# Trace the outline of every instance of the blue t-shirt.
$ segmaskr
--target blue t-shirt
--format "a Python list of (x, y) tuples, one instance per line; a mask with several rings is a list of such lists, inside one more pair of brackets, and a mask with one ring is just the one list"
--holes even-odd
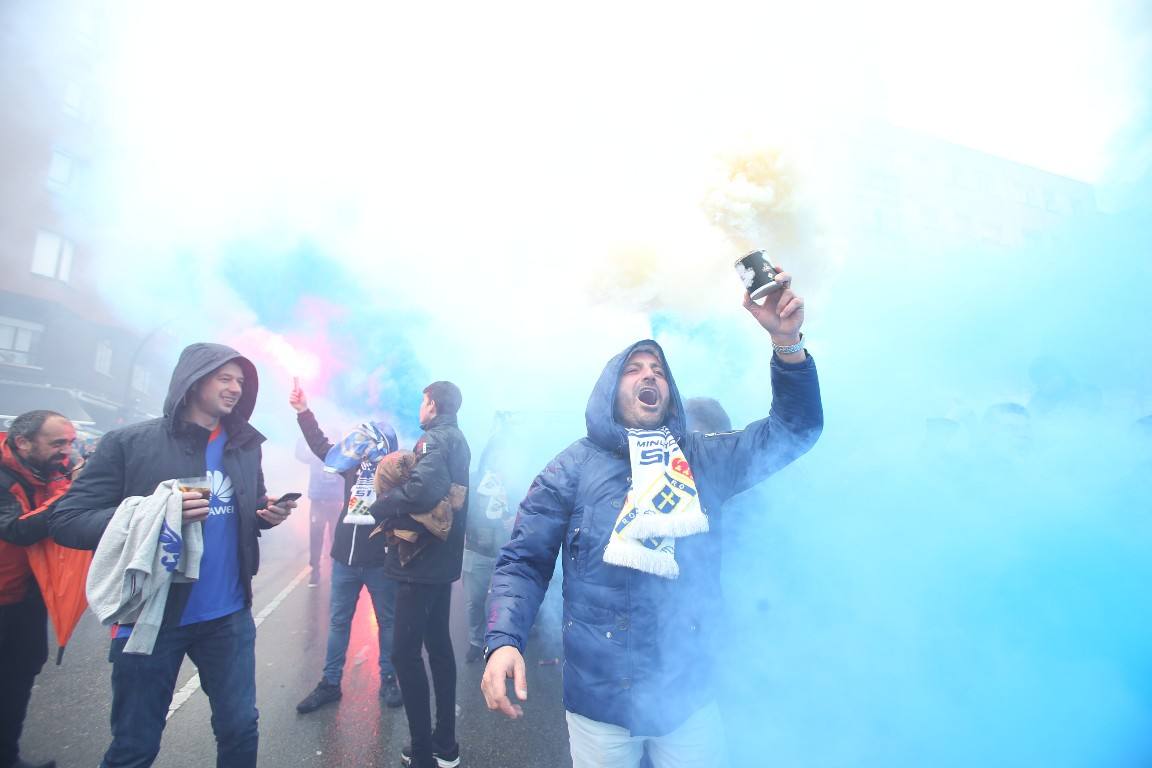
[[(245, 605), (244, 591), (241, 585), (238, 541), (239, 535), (239, 522), (233, 497), (232, 480), (222, 471), (223, 450), (229, 436), (219, 425), (210, 435), (205, 454), (207, 474), (211, 488), (209, 515), (203, 522), (204, 548), (200, 565), (200, 579), (193, 584), (180, 622), (181, 626), (225, 616), (242, 609)], [(123, 638), (130, 636), (132, 625), (125, 624), (117, 627), (114, 637)]]
[(232, 480), (224, 473), (222, 464), (223, 450), (228, 438), (222, 427), (217, 427), (210, 436), (205, 455), (207, 475), (210, 479), (211, 491), (209, 516), (203, 521), (204, 548), (200, 566), (200, 578), (193, 584), (181, 621), (181, 626), (221, 617), (242, 609), (246, 602), (240, 579), (239, 534), (239, 520), (233, 496)]

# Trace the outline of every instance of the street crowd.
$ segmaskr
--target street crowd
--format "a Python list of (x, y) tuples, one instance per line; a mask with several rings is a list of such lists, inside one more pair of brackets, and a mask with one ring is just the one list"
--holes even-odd
[[(715, 400), (683, 398), (659, 343), (637, 340), (610, 359), (596, 380), (586, 407), (587, 434), (556, 455), (529, 483), (514, 473), (516, 440), (489, 442), (474, 473), (470, 446), (457, 422), (465, 396), (453, 381), (433, 381), (418, 393), (421, 436), (410, 448), (401, 448), (393, 425), (368, 419), (343, 435), (323, 429), (298, 383), (288, 395), (301, 434), (296, 456), (309, 463), (310, 586), (318, 586), (324, 533), (331, 537), (329, 632), (319, 683), (296, 707), (303, 716), (339, 700), (352, 622), (361, 591), (368, 590), (379, 631), (380, 696), (385, 707), (404, 708), (411, 739), (396, 757), (405, 766), (452, 768), (467, 757), (456, 737), (456, 660), (448, 631), (452, 584), (463, 577), (469, 629), (466, 662), (486, 664), (481, 686), (489, 710), (516, 719), (528, 694), (524, 652), (537, 617), (563, 637), (543, 654), (544, 663), (563, 661), (563, 696), (574, 767), (725, 766), (725, 746), (713, 682), (721, 633), (720, 534), (724, 503), (803, 455), (818, 439), (823, 421), (817, 370), (801, 333), (805, 306), (785, 271), (762, 304), (745, 297), (744, 308), (770, 336), (767, 416), (735, 431)], [(41, 409), (17, 416), (0, 440), (0, 768), (52, 768), (21, 759), (19, 741), (34, 679), (48, 657), (47, 626), (50, 617), (61, 645), (85, 609), (111, 627), (111, 737), (102, 768), (139, 768), (155, 761), (182, 662), (192, 660), (210, 704), (218, 767), (255, 767), (259, 742), (252, 579), (260, 564), (259, 538), (294, 514), (300, 493), (269, 497), (261, 465), (264, 437), (250, 422), (259, 389), (258, 370), (240, 351), (218, 343), (196, 343), (184, 349), (175, 366), (161, 417), (108, 432), (80, 468), (72, 460), (76, 426), (61, 414)]]

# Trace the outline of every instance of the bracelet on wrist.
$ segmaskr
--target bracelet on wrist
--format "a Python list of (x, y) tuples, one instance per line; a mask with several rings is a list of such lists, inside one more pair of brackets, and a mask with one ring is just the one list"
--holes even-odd
[(778, 355), (786, 355), (798, 353), (804, 349), (804, 334), (800, 332), (798, 341), (790, 345), (778, 345), (773, 340), (773, 351)]

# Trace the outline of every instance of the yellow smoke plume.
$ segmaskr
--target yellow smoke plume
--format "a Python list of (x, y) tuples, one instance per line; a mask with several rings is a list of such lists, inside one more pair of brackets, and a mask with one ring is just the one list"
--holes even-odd
[(706, 195), (701, 205), (710, 222), (719, 228), (732, 244), (735, 258), (750, 250), (765, 249), (772, 255), (780, 250), (789, 250), (797, 243), (798, 227), (795, 200), (795, 176), (781, 152), (774, 149), (760, 149), (729, 154), (721, 157), (720, 179)]

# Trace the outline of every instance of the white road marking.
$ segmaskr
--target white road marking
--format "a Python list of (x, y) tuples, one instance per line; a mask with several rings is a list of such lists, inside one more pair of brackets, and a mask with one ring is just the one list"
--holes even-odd
[[(311, 567), (306, 567), (267, 605), (254, 617), (255, 626), (259, 627), (264, 621), (310, 573)], [(197, 673), (178, 691), (174, 694), (170, 704), (166, 720), (172, 717), (200, 687), (200, 679)]]

